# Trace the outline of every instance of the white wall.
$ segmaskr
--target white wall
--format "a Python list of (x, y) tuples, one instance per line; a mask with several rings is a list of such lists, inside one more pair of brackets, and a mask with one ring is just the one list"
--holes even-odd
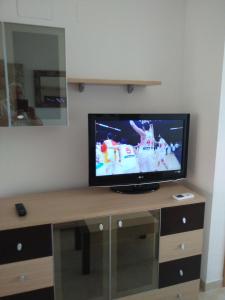
[[(206, 208), (205, 227), (204, 251), (202, 267), (202, 277), (205, 282), (217, 281), (222, 279), (222, 261), (221, 259), (224, 255), (224, 239), (220, 240), (220, 236), (225, 236), (225, 229), (222, 221), (224, 217), (222, 214), (223, 208), (221, 207), (222, 195), (216, 196), (220, 199), (212, 198), (214, 179), (218, 123), (218, 118), (219, 114), (224, 47), (225, 35), (225, 0), (186, 0), (186, 18), (184, 68), (184, 108), (190, 111), (192, 116), (191, 121), (191, 126), (189, 154), (189, 164), (188, 176), (190, 184), (196, 186), (207, 198)], [(218, 218), (215, 215), (220, 211)], [(216, 181), (216, 188), (218, 191), (218, 185)], [(208, 254), (209, 245), (211, 250)], [(216, 259), (214, 255), (219, 255)], [(218, 236), (218, 230), (221, 232)]]
[(87, 185), (88, 177), (88, 157), (87, 114), (94, 112), (183, 112), (181, 99), (182, 93), (183, 50), (184, 16), (184, 1), (178, 0), (85, 0), (75, 1), (47, 0), (0, 0), (0, 19), (3, 21), (66, 27), (67, 64), (68, 76), (84, 77), (126, 79), (151, 79), (162, 80), (162, 86), (139, 88), (129, 96), (122, 87), (87, 87), (84, 93), (79, 94), (73, 86), (69, 86), (69, 128), (0, 128), (0, 196), (6, 196), (34, 191), (42, 191)]
[[(218, 136), (216, 157), (215, 174), (214, 182), (213, 201), (211, 217), (211, 223), (209, 239), (208, 261), (207, 280), (208, 282), (217, 281), (221, 280), (223, 275), (224, 258), (225, 248), (225, 190), (224, 177), (225, 155), (225, 61), (224, 59), (223, 68), (222, 86), (221, 93), (221, 99), (219, 119), (219, 127)], [(225, 52), (224, 57), (225, 59)]]

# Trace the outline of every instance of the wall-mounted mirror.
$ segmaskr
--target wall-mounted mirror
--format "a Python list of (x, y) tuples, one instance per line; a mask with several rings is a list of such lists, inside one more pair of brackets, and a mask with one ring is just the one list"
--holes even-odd
[(5, 56), (4, 52), (3, 43), (1, 42), (3, 39), (3, 28), (1, 23), (0, 26), (0, 126), (8, 126), (9, 121), (9, 117), (7, 104), (6, 87), (6, 82), (5, 80), (6, 78), (4, 62), (4, 56)]
[(0, 52), (0, 126), (7, 126), (11, 127), (18, 126), (28, 126), (67, 125), (67, 105), (65, 51), (65, 30), (61, 28), (57, 28), (10, 23), (1, 23), (2, 28), (0, 36), (2, 48)]

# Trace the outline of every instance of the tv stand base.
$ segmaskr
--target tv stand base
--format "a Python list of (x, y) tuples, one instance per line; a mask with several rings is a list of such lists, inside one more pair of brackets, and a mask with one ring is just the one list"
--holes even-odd
[(135, 194), (139, 194), (143, 193), (152, 192), (158, 190), (160, 186), (159, 183), (152, 183), (148, 184), (133, 185), (123, 186), (115, 186), (111, 187), (111, 190), (118, 193)]

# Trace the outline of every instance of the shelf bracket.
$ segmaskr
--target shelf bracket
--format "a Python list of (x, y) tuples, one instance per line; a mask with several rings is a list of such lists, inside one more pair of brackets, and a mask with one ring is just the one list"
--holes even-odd
[(134, 85), (132, 84), (128, 84), (127, 86), (127, 90), (128, 94), (131, 94), (134, 90)]
[(78, 83), (78, 88), (79, 92), (83, 92), (85, 88), (85, 84), (83, 83)]

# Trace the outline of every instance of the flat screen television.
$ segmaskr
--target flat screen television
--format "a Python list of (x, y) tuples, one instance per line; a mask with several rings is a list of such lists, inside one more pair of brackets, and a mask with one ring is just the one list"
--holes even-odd
[(186, 177), (188, 150), (189, 124), (190, 114), (89, 114), (89, 186), (111, 186), (115, 191), (135, 193), (157, 189), (160, 182), (182, 179)]

